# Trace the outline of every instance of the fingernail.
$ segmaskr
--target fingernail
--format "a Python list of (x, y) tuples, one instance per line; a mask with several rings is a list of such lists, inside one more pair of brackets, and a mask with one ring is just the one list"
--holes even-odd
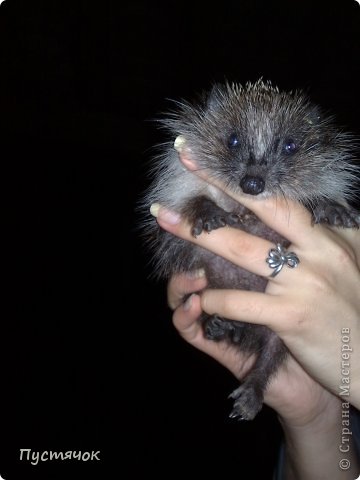
[(183, 304), (183, 310), (185, 311), (189, 311), (191, 308), (193, 300), (193, 298), (195, 294), (191, 294)]
[(191, 279), (197, 279), (204, 278), (205, 276), (205, 270), (202, 268), (196, 270), (188, 272), (185, 274)]
[(184, 136), (182, 135), (180, 135), (175, 139), (174, 144), (174, 148), (179, 152), (181, 152), (186, 143), (186, 140)]
[(150, 213), (156, 218), (160, 219), (169, 224), (174, 225), (180, 222), (181, 218), (181, 216), (177, 213), (167, 209), (164, 207), (162, 207), (159, 203), (155, 203), (151, 205), (150, 209)]
[(158, 216), (158, 215), (161, 205), (159, 203), (155, 203), (150, 206), (150, 212), (156, 219)]

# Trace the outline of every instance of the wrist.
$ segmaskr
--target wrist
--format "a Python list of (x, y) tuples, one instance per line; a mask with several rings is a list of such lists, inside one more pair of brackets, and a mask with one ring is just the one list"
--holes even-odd
[(341, 403), (340, 399), (324, 388), (318, 383), (306, 372), (303, 369), (290, 354), (282, 366), (278, 375), (274, 377), (266, 392), (265, 399), (266, 403), (277, 412), (280, 422), (284, 428), (298, 427), (311, 428), (311, 426), (322, 422), (324, 412), (335, 411)]
[(277, 413), (278, 417), (283, 429), (290, 431), (295, 430), (312, 431), (321, 431), (329, 428), (332, 426), (337, 428), (341, 419), (341, 407), (342, 403), (341, 399), (332, 394), (326, 390), (321, 390), (318, 394), (318, 398), (314, 401), (312, 406), (301, 410), (296, 411), (289, 408)]
[(321, 410), (314, 411), (305, 418), (290, 419), (278, 416), (284, 432), (285, 442), (285, 461), (284, 466), (285, 478), (289, 480), (296, 479), (306, 480), (331, 478), (335, 480), (355, 479), (359, 472), (359, 460), (356, 454), (356, 450), (352, 440), (349, 409), (344, 410), (342, 400), (330, 394)]

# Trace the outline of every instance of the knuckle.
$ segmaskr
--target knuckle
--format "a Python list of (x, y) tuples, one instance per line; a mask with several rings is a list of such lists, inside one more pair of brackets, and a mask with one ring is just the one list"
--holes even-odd
[(212, 292), (208, 290), (206, 290), (202, 292), (201, 297), (201, 304), (202, 310), (203, 310), (207, 313), (211, 314), (216, 313), (212, 308), (213, 304), (212, 298), (213, 296)]
[(295, 297), (292, 301), (288, 302), (284, 305), (284, 309), (282, 313), (283, 322), (279, 327), (279, 331), (283, 331), (283, 333), (288, 333), (290, 329), (290, 331), (294, 333), (299, 332), (304, 329), (311, 319), (313, 315), (312, 314), (313, 304), (305, 302), (299, 302)]
[(347, 245), (341, 245), (337, 244), (337, 248), (335, 248), (334, 256), (340, 266), (345, 267), (347, 267), (352, 264), (356, 261), (356, 256), (354, 251)]
[(331, 231), (327, 231), (327, 236), (324, 237), (323, 242), (324, 242), (323, 247), (327, 254), (328, 261), (334, 264), (339, 265), (347, 265), (356, 262), (356, 254), (355, 250), (352, 246), (346, 239), (342, 237), (336, 232)]
[(227, 291), (221, 291), (214, 289), (206, 289), (200, 294), (201, 300), (201, 306), (202, 310), (211, 315), (214, 314), (218, 314), (224, 316), (229, 315), (229, 309), (231, 304), (228, 300)]
[(306, 283), (308, 292), (310, 297), (307, 303), (309, 306), (318, 302), (321, 297), (327, 297), (334, 293), (334, 284), (332, 276), (326, 269), (318, 269), (317, 271), (313, 270), (307, 273)]

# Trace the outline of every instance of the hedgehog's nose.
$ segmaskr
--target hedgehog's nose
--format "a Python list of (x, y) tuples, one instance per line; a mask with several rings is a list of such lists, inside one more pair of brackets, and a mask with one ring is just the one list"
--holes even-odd
[(240, 187), (242, 188), (243, 192), (249, 194), (253, 195), (257, 195), (263, 192), (265, 187), (265, 182), (262, 177), (255, 176), (245, 175), (240, 182)]

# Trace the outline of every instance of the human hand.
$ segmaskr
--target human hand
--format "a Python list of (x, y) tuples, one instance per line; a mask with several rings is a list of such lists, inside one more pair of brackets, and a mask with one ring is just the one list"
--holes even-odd
[[(199, 319), (202, 311), (200, 294), (191, 294), (185, 303), (181, 303), (184, 296), (201, 290), (206, 287), (206, 278), (202, 275), (192, 273), (177, 275), (171, 278), (168, 287), (168, 302), (170, 307), (174, 309), (173, 322), (180, 335), (190, 344), (212, 357), (229, 370), (240, 380), (245, 376), (252, 366), (254, 357), (241, 352), (235, 347), (223, 342), (215, 342), (204, 337), (202, 327)], [(277, 374), (273, 376), (265, 393), (265, 403), (277, 411), (282, 421), (293, 426), (304, 426), (309, 425), (316, 420), (325, 412), (329, 415), (330, 411), (338, 409), (338, 399), (311, 378), (290, 354), (286, 361), (281, 365)]]
[(299, 204), (288, 200), (271, 198), (260, 200), (246, 196), (235, 198), (254, 212), (262, 221), (292, 242), (288, 250), (296, 252), (301, 262), (295, 270), (284, 268), (276, 278), (269, 278), (269, 268), (265, 261), (268, 251), (274, 246), (268, 241), (232, 228), (225, 228), (214, 231), (209, 235), (203, 234), (196, 238), (191, 235), (189, 225), (176, 214), (169, 218), (169, 213), (161, 207), (158, 213), (158, 222), (160, 226), (173, 234), (204, 247), (242, 267), (254, 273), (270, 279), (264, 293), (235, 290), (204, 290), (199, 297), (192, 297), (196, 308), (231, 319), (266, 325), (281, 337), (298, 363), (313, 379), (337, 395), (343, 374), (341, 368), (343, 344), (353, 349), (350, 355), (350, 375), (351, 387), (348, 398), (355, 406), (360, 407), (360, 357), (354, 346), (360, 344), (360, 274), (359, 270), (360, 254), (360, 231), (355, 229), (336, 229), (323, 225), (312, 225), (310, 213)]

